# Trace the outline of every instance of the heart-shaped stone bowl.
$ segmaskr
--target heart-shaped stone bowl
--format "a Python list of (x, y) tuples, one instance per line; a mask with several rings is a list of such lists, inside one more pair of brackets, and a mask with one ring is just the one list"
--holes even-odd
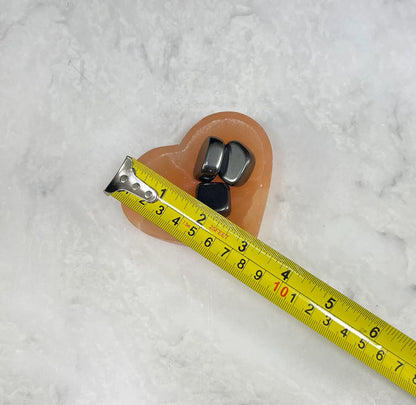
[[(199, 182), (193, 176), (195, 162), (202, 144), (207, 137), (212, 136), (222, 139), (225, 144), (233, 140), (240, 142), (246, 146), (255, 156), (256, 162), (254, 169), (249, 179), (243, 186), (231, 187), (231, 212), (228, 218), (254, 236), (258, 235), (267, 199), (271, 179), (272, 167), (272, 152), (270, 142), (263, 128), (255, 121), (246, 115), (235, 112), (219, 112), (206, 117), (193, 126), (183, 139), (180, 144), (159, 147), (151, 150), (142, 155), (138, 160), (193, 196), (195, 196), (196, 187)], [(170, 235), (128, 207), (122, 205), (124, 213), (133, 225), (150, 235), (171, 242), (179, 242)], [(217, 178), (213, 181), (222, 181)]]

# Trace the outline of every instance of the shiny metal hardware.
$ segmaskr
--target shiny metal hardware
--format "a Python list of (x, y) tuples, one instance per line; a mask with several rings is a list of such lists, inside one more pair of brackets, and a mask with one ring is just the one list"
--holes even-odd
[(157, 192), (143, 181), (137, 177), (133, 165), (132, 158), (127, 155), (122, 165), (114, 177), (104, 191), (108, 196), (115, 192), (120, 192), (124, 191), (133, 194), (143, 200), (150, 203), (157, 201), (159, 197)]

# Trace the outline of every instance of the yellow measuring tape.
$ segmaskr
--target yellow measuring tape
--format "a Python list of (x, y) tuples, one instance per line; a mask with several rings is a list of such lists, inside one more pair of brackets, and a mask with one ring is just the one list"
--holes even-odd
[(134, 159), (127, 157), (122, 166), (105, 191), (172, 235), (299, 320), (407, 391), (416, 397), (416, 342), (344, 295), (309, 273), (301, 267), (200, 202), (158, 174)]

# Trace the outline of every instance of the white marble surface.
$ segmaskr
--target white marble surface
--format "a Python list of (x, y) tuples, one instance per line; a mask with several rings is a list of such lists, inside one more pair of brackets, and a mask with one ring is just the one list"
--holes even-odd
[(416, 1), (409, 1), (149, 1), (20, 1), (0, 0), (0, 167), (2, 190), (0, 217), (0, 401), (1, 405), (212, 404), (412, 404), (415, 399), (186, 248), (167, 244), (139, 232), (124, 218), (117, 203), (101, 192), (126, 154), (139, 155), (156, 146), (177, 143), (195, 122), (214, 111), (233, 110), (248, 114), (262, 124), (270, 136), (274, 153), (274, 170), (269, 198), (260, 238), (409, 335), (416, 338)]

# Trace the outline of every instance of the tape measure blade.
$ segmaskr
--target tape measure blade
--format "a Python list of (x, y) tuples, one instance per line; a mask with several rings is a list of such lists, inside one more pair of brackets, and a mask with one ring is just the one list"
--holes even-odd
[(163, 190), (163, 198), (153, 203), (141, 204), (137, 196), (126, 192), (115, 192), (111, 195), (172, 235), (299, 320), (412, 394), (416, 397), (416, 342), (343, 294), (316, 277), (289, 259), (206, 206), (152, 170), (133, 159), (133, 167), (137, 176), (161, 195)]

